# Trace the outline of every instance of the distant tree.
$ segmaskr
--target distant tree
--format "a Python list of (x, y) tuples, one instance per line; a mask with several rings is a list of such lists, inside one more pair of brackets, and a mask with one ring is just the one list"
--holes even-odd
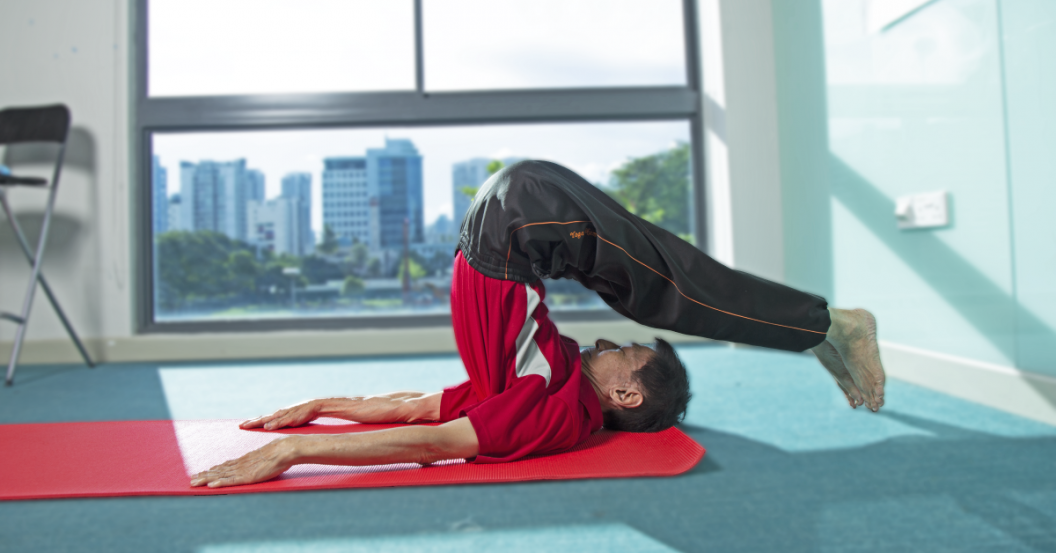
[[(505, 167), (505, 165), (503, 161), (495, 159), (491, 161), (487, 164), (486, 169), (491, 176)], [(463, 186), (459, 190), (470, 199), (474, 198), (479, 190), (479, 187)]]
[(355, 242), (351, 248), (347, 260), (349, 267), (349, 272), (358, 275), (362, 275), (366, 272), (367, 264), (369, 260), (369, 249), (366, 244), (359, 242)]
[(436, 273), (451, 269), (453, 266), (453, 257), (450, 252), (436, 252), (432, 257), (427, 260), (426, 267), (430, 273)]
[(177, 302), (194, 299), (219, 298), (253, 291), (259, 270), (252, 252), (252, 247), (243, 242), (234, 240), (223, 234), (211, 231), (169, 231), (158, 236), (158, 278), (165, 293), (163, 299), (167, 307), (173, 307)]
[(691, 238), (692, 233), (689, 227), (690, 203), (690, 151), (688, 143), (680, 143), (672, 149), (648, 156), (631, 159), (612, 172), (612, 178), (607, 192), (630, 212), (683, 238)]
[(330, 226), (329, 224), (324, 224), (323, 239), (321, 243), (317, 246), (317, 250), (325, 254), (333, 254), (338, 250), (339, 246), (336, 234)]
[(239, 250), (229, 254), (228, 258), (226, 262), (230, 271), (233, 280), (232, 284), (234, 288), (239, 289), (245, 292), (252, 292), (256, 291), (257, 280), (261, 271), (261, 268), (254, 255), (246, 250)]
[(354, 275), (350, 275), (345, 278), (342, 288), (342, 295), (350, 296), (359, 294), (363, 292), (365, 288), (364, 280)]
[(337, 280), (341, 280), (345, 275), (338, 265), (330, 262), (323, 258), (313, 255), (301, 258), (300, 263), (301, 274), (309, 284), (322, 284), (328, 281)]
[(475, 196), (479, 190), (479, 187), (464, 186), (459, 189), (464, 195), (472, 200)]
[(380, 259), (376, 257), (372, 257), (367, 264), (366, 275), (371, 278), (380, 278), (382, 275), (382, 264)]
[[(412, 281), (425, 277), (428, 274), (426, 270), (419, 262), (412, 258), (405, 262), (410, 266), (410, 277)], [(397, 273), (396, 278), (402, 280), (404, 272), (406, 266), (404, 261), (401, 261)]]

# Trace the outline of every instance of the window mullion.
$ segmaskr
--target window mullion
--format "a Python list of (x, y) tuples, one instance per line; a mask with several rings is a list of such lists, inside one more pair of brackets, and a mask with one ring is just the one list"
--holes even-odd
[(416, 43), (415, 48), (416, 91), (420, 94), (424, 94), (424, 46), (422, 0), (414, 0), (415, 36)]
[(218, 129), (382, 125), (389, 124), (425, 125), (447, 123), (479, 123), (520, 121), (662, 119), (693, 117), (699, 110), (699, 94), (685, 87), (543, 91), (516, 91), (422, 94), (410, 92), (390, 93), (328, 94), (288, 96), (254, 96), (150, 99), (144, 102), (137, 120), (146, 128), (192, 129)]

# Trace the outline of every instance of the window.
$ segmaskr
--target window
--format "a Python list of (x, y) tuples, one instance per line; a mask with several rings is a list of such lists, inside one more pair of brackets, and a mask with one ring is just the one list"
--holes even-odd
[[(692, 1), (673, 0), (484, 1), (472, 0), (344, 0), (328, 2), (142, 0), (137, 114), (144, 237), (140, 249), (140, 328), (148, 332), (441, 324), (449, 318), (448, 289), (458, 226), (473, 193), (498, 167), (526, 158), (551, 160), (570, 167), (644, 217), (698, 244), (703, 243), (699, 102), (693, 27)], [(610, 312), (596, 295), (572, 281), (547, 282), (548, 302), (557, 317), (606, 317)]]
[(682, 86), (686, 85), (685, 52), (681, 0), (429, 0), (424, 3), (425, 88), (430, 91), (451, 90), (618, 86)]
[(147, 94), (151, 97), (398, 90), (415, 90), (414, 7), (412, 0), (314, 0), (310, 2), (293, 2), (286, 0), (150, 0), (148, 8), (148, 66)]

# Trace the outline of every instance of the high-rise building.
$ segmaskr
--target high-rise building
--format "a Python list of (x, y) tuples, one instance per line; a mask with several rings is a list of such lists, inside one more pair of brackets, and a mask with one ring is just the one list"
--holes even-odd
[(329, 226), (336, 235), (339, 242), (347, 246), (355, 242), (371, 243), (370, 216), (370, 198), (367, 179), (367, 157), (335, 157), (324, 159), (324, 170), (322, 176), (322, 217), (324, 226)]
[(300, 239), (300, 211), (299, 201), (295, 198), (280, 197), (272, 200), (247, 202), (247, 241), (263, 250), (269, 250), (277, 254), (302, 255)]
[(299, 225), (296, 231), (296, 241), (298, 245), (296, 255), (306, 255), (312, 252), (314, 246), (314, 242), (311, 227), (311, 173), (290, 173), (282, 178), (282, 198), (296, 200), (299, 211), (298, 219)]
[[(474, 158), (469, 160), (453, 164), (452, 168), (453, 204), (453, 222), (457, 233), (473, 198), (464, 192), (465, 188), (478, 189), (491, 175), (487, 167), (495, 160), (486, 158)], [(504, 166), (511, 165), (525, 158), (508, 157), (500, 160)]]
[(367, 173), (372, 205), (376, 198), (377, 209), (371, 213), (376, 219), (378, 232), (371, 234), (372, 246), (376, 248), (389, 248), (402, 247), (405, 220), (407, 224), (409, 243), (421, 243), (424, 239), (422, 172), (422, 157), (409, 139), (386, 139), (384, 148), (367, 150)]
[(422, 173), (422, 158), (411, 141), (403, 139), (386, 139), (385, 148), (369, 149), (365, 157), (337, 157), (324, 159), (322, 190), (323, 200), (323, 224), (331, 228), (344, 246), (356, 241), (366, 243), (374, 250), (403, 247), (404, 220), (408, 222), (409, 242), (420, 243), (424, 241)]
[(468, 188), (476, 189), (484, 183), (490, 175), (487, 170), (487, 166), (492, 160), (483, 158), (476, 158), (455, 164), (452, 167), (453, 205), (453, 223), (459, 228), (473, 198), (462, 190)]
[(426, 243), (433, 244), (445, 244), (457, 242), (456, 236), (459, 229), (446, 214), (441, 214), (432, 224), (427, 227), (426, 234)]
[(245, 172), (246, 186), (246, 200), (262, 202), (265, 200), (265, 176), (262, 171), (248, 168)]
[(159, 157), (155, 155), (152, 160), (152, 222), (153, 232), (155, 236), (165, 232), (170, 229), (168, 218), (169, 205), (168, 201), (167, 184), (167, 169), (160, 165)]
[(197, 231), (209, 230), (224, 234), (233, 239), (246, 240), (246, 229), (247, 185), (245, 159), (226, 162), (201, 161), (197, 164), (185, 161), (181, 162), (181, 187), (182, 223), (188, 230)]
[(183, 219), (181, 195), (177, 193), (168, 198), (167, 209), (167, 231), (182, 231), (188, 229), (183, 223)]

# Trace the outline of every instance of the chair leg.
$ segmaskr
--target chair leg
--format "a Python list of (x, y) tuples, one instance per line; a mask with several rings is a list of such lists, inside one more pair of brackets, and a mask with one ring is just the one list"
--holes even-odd
[(8, 387), (13, 384), (16, 367), (28, 322), (44, 256), (47, 239), (50, 228), (51, 219), (55, 204), (58, 185), (58, 173), (62, 158), (62, 151), (60, 151), (59, 163), (56, 168), (56, 172), (50, 189), (39, 239), (29, 282), (23, 304), (21, 316), (22, 321), (16, 332), (15, 341), (10, 360), (8, 365), (5, 382)]
[(7, 370), (5, 382), (6, 386), (13, 386), (14, 378), (18, 357), (19, 358), (21, 347), (24, 337), (24, 332), (28, 322), (23, 317), (23, 321), (19, 323), (17, 328), (13, 347)]
[[(40, 273), (38, 281), (68, 334), (74, 343), (85, 362), (90, 367), (94, 367), (94, 363), (72, 326), (43, 275)], [(30, 265), (34, 265), (35, 261), (27, 239), (12, 212), (6, 199), (6, 195), (0, 189), (0, 204), (12, 227), (19, 245)]]

